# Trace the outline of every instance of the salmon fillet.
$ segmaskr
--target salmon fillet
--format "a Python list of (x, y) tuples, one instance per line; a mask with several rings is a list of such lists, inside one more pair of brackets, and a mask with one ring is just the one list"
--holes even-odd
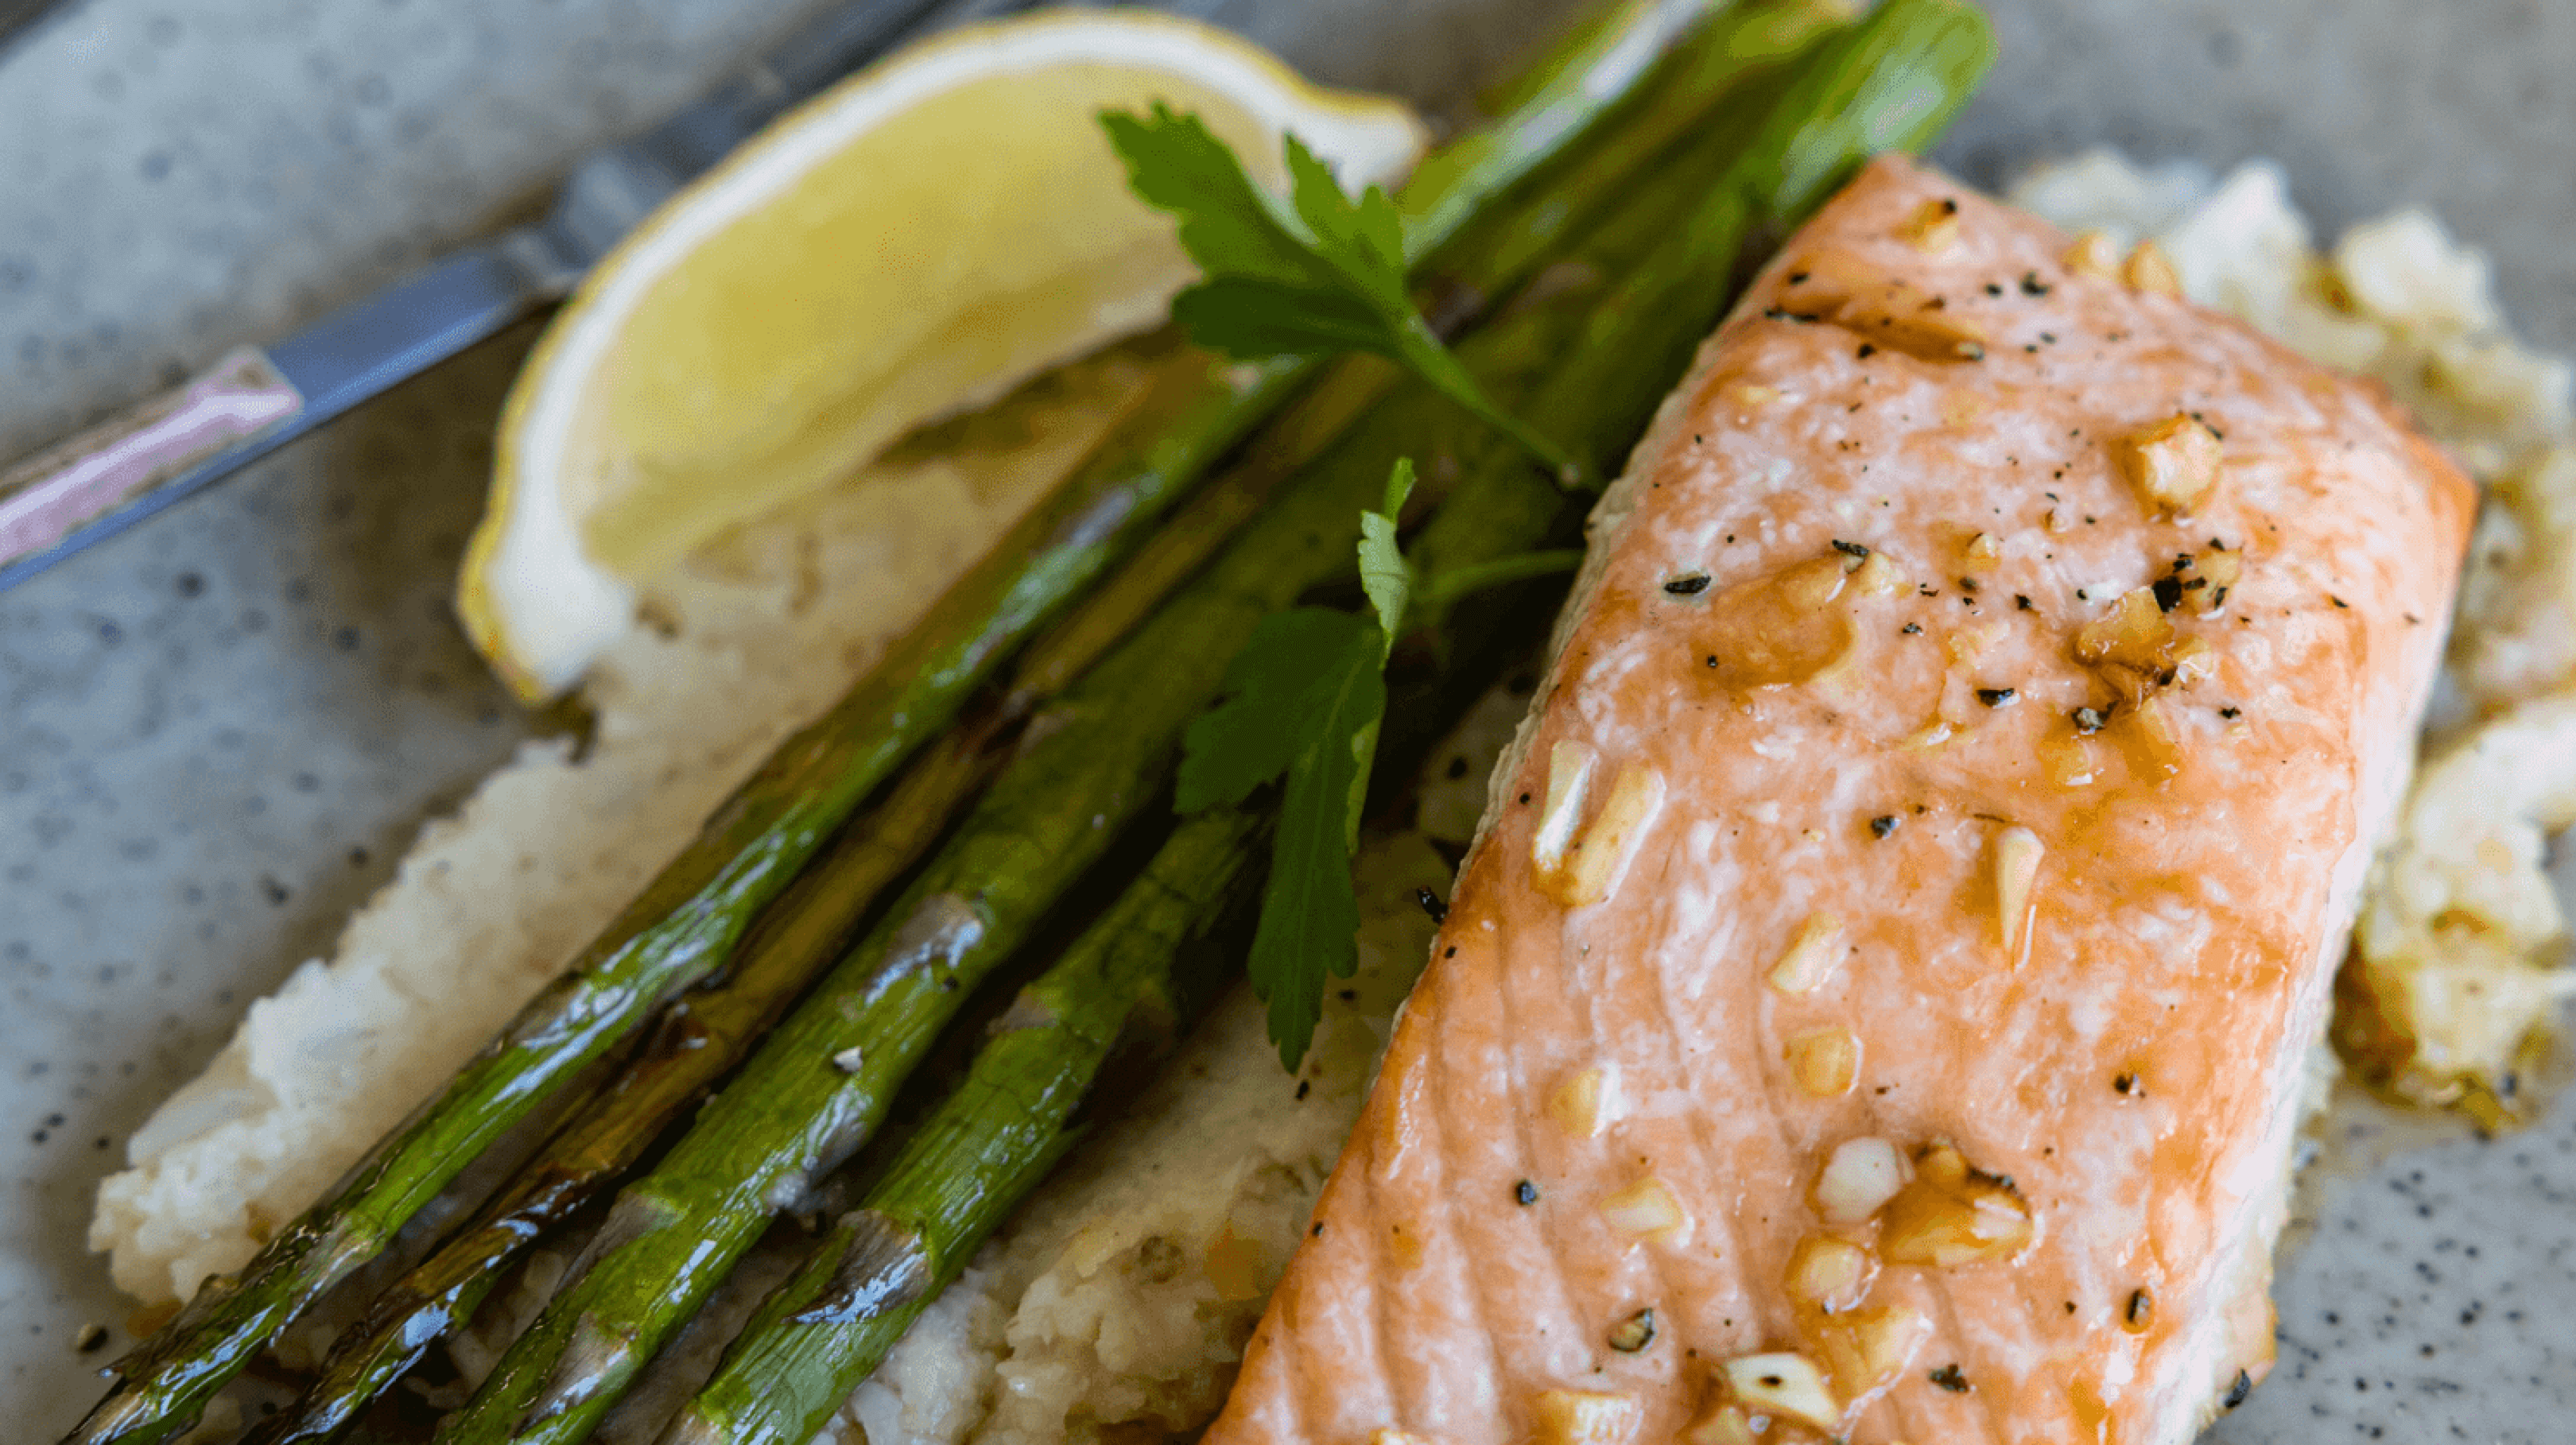
[(1497, 773), (1485, 826), (1370, 1097), (1207, 1445), (1546, 1445), (2184, 1441), (2263, 1374), (2273, 1354), (2268, 1280), (2310, 1061), (2372, 843), (2401, 791), (2474, 507), (2471, 485), (2378, 394), (2164, 291), (2153, 259), (2106, 256), (1907, 159), (1881, 159), (1794, 238), (1706, 347), (1603, 505), (1540, 699)]

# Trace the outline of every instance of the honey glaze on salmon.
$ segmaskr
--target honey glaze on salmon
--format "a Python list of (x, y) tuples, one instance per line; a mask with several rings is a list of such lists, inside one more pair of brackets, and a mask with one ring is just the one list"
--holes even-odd
[(1496, 777), (1491, 810), (1364, 1114), (1259, 1330), (1210, 1445), (1623, 1445), (1632, 1442), (2180, 1442), (2263, 1375), (2272, 1354), (2268, 1282), (2303, 1079), (2372, 839), (2400, 790), (2473, 508), (2470, 485), (2377, 396), (2173, 295), (2156, 257), (2110, 257), (1905, 160), (1880, 160), (1791, 242), (1707, 348), (1594, 520), (1593, 547), (1537, 706)]

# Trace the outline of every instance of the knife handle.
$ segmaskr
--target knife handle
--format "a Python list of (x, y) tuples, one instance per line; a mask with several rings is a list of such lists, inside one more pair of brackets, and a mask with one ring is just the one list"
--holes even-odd
[(572, 275), (539, 232), (524, 228), (440, 260), (382, 292), (328, 314), (273, 348), (239, 347), (190, 380), (14, 464), (0, 464), (0, 590), (153, 513), (493, 333), (562, 294)]
[(74, 536), (124, 512), (147, 510), (156, 492), (187, 477), (227, 453), (251, 446), (295, 422), (306, 409), (306, 399), (259, 348), (242, 346), (199, 375), (0, 471), (0, 588), (33, 571)]
[(567, 294), (591, 261), (672, 189), (719, 158), (759, 124), (912, 33), (1025, 9), (1041, 0), (856, 0), (821, 17), (710, 97), (633, 142), (601, 152), (576, 171), (550, 218), (447, 256), (378, 294), (344, 307), (267, 350), (239, 349), (191, 381), (13, 465), (0, 465), (0, 590), (160, 509)]

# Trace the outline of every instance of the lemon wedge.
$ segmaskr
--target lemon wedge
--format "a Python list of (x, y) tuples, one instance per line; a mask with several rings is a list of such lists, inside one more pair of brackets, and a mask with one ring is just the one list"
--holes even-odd
[(534, 702), (562, 692), (633, 623), (635, 586), (723, 528), (844, 476), (920, 424), (994, 398), (1031, 375), (1161, 320), (1172, 294), (1194, 275), (1165, 218), (1135, 199), (1095, 117), (1104, 108), (1142, 109), (1158, 100), (1199, 114), (1270, 187), (1284, 188), (1279, 134), (1292, 130), (1351, 186), (1395, 178), (1420, 155), (1425, 131), (1402, 103), (1313, 87), (1268, 53), (1227, 32), (1166, 15), (1121, 11), (1054, 11), (948, 33), (858, 74), (791, 113), (656, 212), (594, 270), (537, 344), (505, 404), (488, 509), (469, 546), (457, 600), (471, 638), (520, 696)]

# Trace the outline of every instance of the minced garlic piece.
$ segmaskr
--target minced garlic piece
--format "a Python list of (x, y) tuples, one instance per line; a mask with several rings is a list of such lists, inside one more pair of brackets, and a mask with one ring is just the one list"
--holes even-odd
[(2078, 235), (2062, 257), (2062, 262), (2070, 272), (2080, 275), (2108, 279), (2118, 275), (2119, 259), (2116, 247), (2107, 232), (2092, 230)]
[(2181, 644), (2171, 654), (2171, 665), (2177, 685), (2188, 685), (2213, 677), (2217, 671), (2218, 659), (2216, 651), (2205, 639), (2193, 638)]
[(1841, 922), (1834, 914), (1821, 912), (1810, 916), (1767, 977), (1771, 986), (1785, 993), (1802, 994), (1810, 991), (1829, 978), (1843, 954)]
[(1928, 360), (1976, 360), (1984, 357), (1988, 337), (1980, 322), (1951, 310), (1945, 297), (1932, 294), (1871, 262), (1848, 253), (1828, 251), (1801, 260), (1791, 273), (1804, 278), (1784, 291), (1782, 308), (1814, 320), (1828, 322), (1860, 336), (1872, 349), (1896, 351)]
[(2178, 514), (2187, 513), (2207, 499), (2219, 484), (2223, 467), (2223, 447), (2217, 435), (2202, 423), (2185, 414), (2178, 414), (2115, 445), (2115, 458), (2124, 474), (2149, 502), (2160, 510)]
[(1914, 1179), (1886, 1201), (1880, 1212), (1880, 1250), (1893, 1263), (1948, 1267), (2009, 1257), (2029, 1242), (2036, 1231), (2031, 1211), (2009, 1179), (1976, 1170), (1954, 1146), (1937, 1142), (1917, 1154)]
[(1597, 817), (1564, 854), (1552, 881), (1557, 899), (1568, 907), (1589, 905), (1605, 899), (1664, 803), (1666, 788), (1660, 771), (1633, 761), (1622, 767)]
[(1920, 1310), (1902, 1304), (1852, 1311), (1825, 1322), (1818, 1331), (1826, 1360), (1835, 1381), (1848, 1396), (1859, 1397), (1894, 1382), (1933, 1333), (1932, 1323)]
[(1837, 1026), (1808, 1030), (1789, 1039), (1783, 1049), (1791, 1074), (1804, 1092), (1816, 1097), (1835, 1097), (1848, 1092), (1856, 1080), (1860, 1054), (1859, 1043), (1848, 1029)]
[(2046, 847), (2031, 829), (2017, 825), (2005, 829), (1995, 838), (1994, 869), (2000, 940), (2006, 954), (2018, 963), (2027, 944), (2036, 907), (2035, 884)]
[(1979, 360), (1984, 357), (1989, 336), (1983, 324), (1969, 317), (1951, 312), (1940, 297), (1928, 296), (1913, 286), (1899, 282), (1879, 298), (1858, 300), (1841, 308), (1836, 321), (1881, 348), (1933, 361)]
[(1649, 1175), (1603, 1199), (1600, 1207), (1603, 1218), (1613, 1229), (1663, 1244), (1678, 1245), (1687, 1242), (1693, 1221), (1669, 1186), (1658, 1177)]
[(2167, 665), (2167, 653), (2177, 635), (2157, 602), (2153, 587), (2138, 587), (2122, 594), (2109, 614), (2079, 627), (2073, 648), (2077, 659), (2089, 664), (2112, 663), (2151, 675)]
[(1868, 1250), (1855, 1242), (1827, 1235), (1805, 1237), (1794, 1250), (1783, 1283), (1792, 1297), (1830, 1312), (1853, 1308), (1866, 1294), (1875, 1271), (1875, 1261)]
[(1900, 228), (1900, 236), (1918, 249), (1930, 254), (1938, 254), (1956, 245), (1959, 236), (1958, 205), (1955, 200), (1938, 199), (1925, 201)]
[(1883, 596), (1904, 589), (1905, 579), (1883, 553), (1874, 552), (1849, 575), (1850, 588), (1854, 594), (1862, 596)]
[(1623, 1445), (1635, 1435), (1644, 1420), (1644, 1406), (1635, 1396), (1617, 1393), (1553, 1389), (1540, 1392), (1533, 1402), (1536, 1445)]
[(1829, 1156), (1811, 1193), (1819, 1215), (1829, 1224), (1844, 1226), (1862, 1223), (1906, 1187), (1911, 1171), (1902, 1153), (1886, 1139), (1865, 1136), (1844, 1141)]
[(2219, 611), (2242, 577), (2242, 553), (2213, 548), (2195, 556), (2191, 570), (2197, 574), (2193, 580), (2206, 584), (2198, 587), (2187, 586), (2186, 595), (2196, 600), (2196, 610), (2205, 615)]
[(1981, 531), (1973, 535), (1965, 546), (1964, 554), (1970, 561), (1993, 561), (2001, 557), (2001, 544), (1993, 534)]
[(1740, 1405), (1726, 1404), (1686, 1428), (1681, 1437), (1685, 1445), (1762, 1445), (1762, 1435), (1755, 1432), (1746, 1411)]
[(2179, 771), (2183, 756), (2182, 738), (2171, 712), (2159, 696), (2146, 696), (2124, 711), (2121, 719), (2145, 760), (2153, 769), (2169, 777)]
[(1581, 742), (1561, 741), (1551, 747), (1546, 795), (1539, 824), (1532, 840), (1533, 861), (1542, 877), (1556, 873), (1579, 825), (1598, 753)]
[(1656, 1314), (1652, 1307), (1638, 1310), (1613, 1325), (1606, 1334), (1605, 1341), (1614, 1351), (1630, 1354), (1640, 1353), (1652, 1346), (1657, 1336)]
[(1565, 1079), (1550, 1096), (1548, 1107), (1551, 1117), (1572, 1136), (1585, 1139), (1594, 1138), (1619, 1115), (1618, 1077), (1614, 1068), (1595, 1067), (1581, 1070)]
[(1818, 1367), (1801, 1355), (1789, 1352), (1773, 1352), (1739, 1357), (1725, 1363), (1721, 1370), (1735, 1398), (1753, 1411), (1781, 1416), (1819, 1430), (1832, 1431), (1843, 1411)]
[(2139, 291), (2170, 296), (2182, 296), (2183, 288), (2179, 273), (2171, 259), (2153, 240), (2141, 240), (2122, 265), (2121, 277), (2128, 286)]

